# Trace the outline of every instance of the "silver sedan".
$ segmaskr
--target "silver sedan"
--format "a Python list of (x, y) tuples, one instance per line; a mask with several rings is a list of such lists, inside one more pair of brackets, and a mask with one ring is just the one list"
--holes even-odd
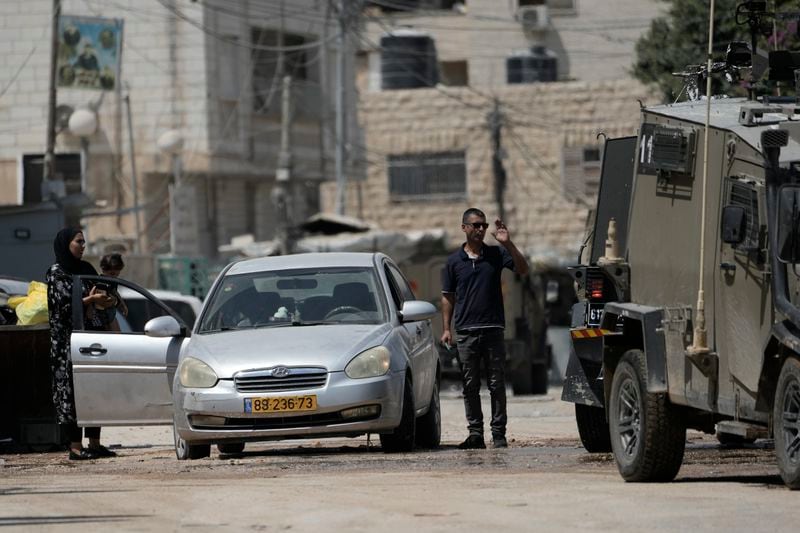
[(173, 389), (176, 452), (179, 460), (209, 456), (211, 443), (224, 453), (241, 453), (246, 442), (305, 437), (357, 436), (367, 433), (378, 433), (384, 451), (409, 451), (416, 445), (435, 448), (440, 442), (439, 368), (429, 320), (437, 311), (430, 303), (416, 300), (408, 282), (390, 258), (382, 254), (324, 253), (252, 259), (234, 263), (220, 274), (208, 296), (189, 342), (182, 349)]

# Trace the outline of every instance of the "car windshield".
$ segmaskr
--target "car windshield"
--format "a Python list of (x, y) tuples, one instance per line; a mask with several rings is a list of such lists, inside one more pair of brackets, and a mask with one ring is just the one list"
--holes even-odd
[(374, 269), (368, 268), (341, 268), (303, 269), (260, 272), (226, 276), (211, 295), (198, 332), (203, 333), (261, 327), (282, 327), (325, 324), (381, 323), (385, 321), (385, 311)]

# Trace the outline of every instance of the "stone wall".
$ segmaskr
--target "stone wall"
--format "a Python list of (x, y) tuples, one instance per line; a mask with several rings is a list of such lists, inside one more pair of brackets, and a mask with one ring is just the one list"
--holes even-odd
[[(487, 117), (497, 97), (504, 117), (502, 135), (507, 182), (504, 204), (506, 221), (515, 242), (531, 256), (566, 262), (577, 256), (589, 207), (594, 205), (595, 197), (566, 197), (562, 181), (562, 153), (570, 147), (598, 147), (602, 149), (601, 131), (609, 137), (635, 135), (639, 122), (639, 100), (655, 103), (656, 99), (646, 88), (627, 80), (591, 83), (571, 82), (511, 86), (499, 89), (490, 95), (466, 88), (426, 89), (381, 92), (364, 95), (360, 111), (369, 162), (366, 181), (347, 184), (347, 214), (361, 217), (385, 229), (406, 230), (441, 228), (448, 230), (453, 246), (461, 242), (460, 217), (465, 209), (473, 206), (483, 209), (491, 221), (497, 216), (491, 155), (492, 147)], [(386, 156), (393, 155), (460, 150), (466, 151), (467, 185), (466, 198), (446, 200), (393, 201), (389, 194)], [(335, 184), (325, 184), (322, 196), (323, 209), (330, 211), (334, 209)]]

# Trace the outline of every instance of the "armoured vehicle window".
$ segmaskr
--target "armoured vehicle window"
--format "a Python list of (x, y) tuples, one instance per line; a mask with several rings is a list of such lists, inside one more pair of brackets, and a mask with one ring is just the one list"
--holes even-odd
[(761, 248), (760, 242), (761, 226), (759, 222), (758, 199), (757, 191), (753, 185), (733, 181), (729, 179), (730, 188), (728, 205), (740, 206), (744, 208), (746, 221), (745, 226), (744, 237), (741, 243), (732, 245), (737, 252), (745, 253), (758, 252)]

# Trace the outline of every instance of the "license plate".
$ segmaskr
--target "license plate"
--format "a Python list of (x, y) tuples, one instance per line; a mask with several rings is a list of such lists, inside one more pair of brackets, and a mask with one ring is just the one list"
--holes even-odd
[(605, 304), (595, 304), (589, 303), (587, 313), (587, 326), (600, 326), (603, 312)]
[(274, 397), (252, 398), (244, 398), (244, 413), (265, 413), (288, 412), (316, 411), (317, 407), (317, 399), (316, 395), (305, 395), (301, 396)]

